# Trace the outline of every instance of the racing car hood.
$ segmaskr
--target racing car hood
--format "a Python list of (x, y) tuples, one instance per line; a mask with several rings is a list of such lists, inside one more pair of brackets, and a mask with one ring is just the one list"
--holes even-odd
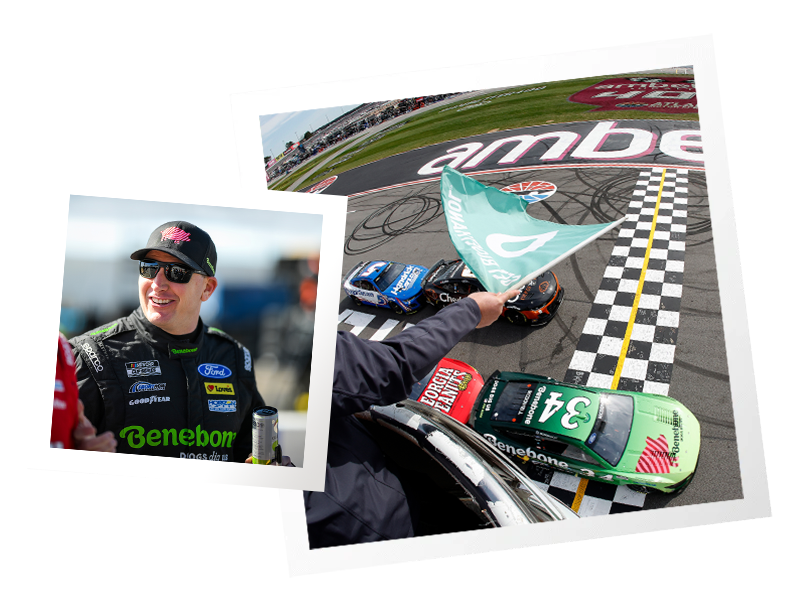
[(635, 404), (633, 421), (629, 440), (618, 467), (626, 471), (644, 474), (663, 474), (676, 481), (694, 472), (698, 460), (700, 444), (700, 426), (695, 416), (682, 404), (676, 400), (666, 396), (642, 393), (625, 393), (634, 397)]
[(472, 366), (454, 359), (446, 358), (441, 360), (427, 376), (415, 384), (409, 398), (423, 404), (433, 407), (463, 423), (467, 422), (475, 399), (483, 386), (484, 381), (480, 374)]
[(560, 287), (559, 283), (555, 275), (551, 271), (547, 271), (520, 289), (520, 294), (516, 299), (508, 301), (506, 306), (513, 305), (518, 306), (524, 309), (535, 309), (543, 306), (550, 302), (558, 291)]

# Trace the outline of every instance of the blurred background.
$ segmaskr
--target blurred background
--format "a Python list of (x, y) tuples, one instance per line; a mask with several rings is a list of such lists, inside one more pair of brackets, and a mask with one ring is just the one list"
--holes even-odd
[(137, 262), (129, 258), (130, 253), (144, 246), (151, 232), (162, 223), (177, 220), (189, 221), (207, 231), (214, 241), (218, 255), (217, 270), (218, 288), (200, 310), (203, 323), (221, 329), (248, 347), (253, 357), (258, 388), (266, 404), (278, 408), (280, 441), (283, 451), (298, 466), (302, 466), (304, 447), (322, 221), (322, 215), (289, 212), (73, 196), (70, 200), (61, 305), (60, 330), (68, 339), (129, 313), (139, 306)]

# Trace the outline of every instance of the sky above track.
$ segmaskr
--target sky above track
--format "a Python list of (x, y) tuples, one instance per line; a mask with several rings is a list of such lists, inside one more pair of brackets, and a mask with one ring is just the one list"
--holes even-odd
[(340, 106), (260, 116), (260, 120), (263, 152), (265, 156), (275, 157), (285, 150), (286, 142), (298, 142), (307, 131), (313, 131), (330, 122), (360, 105)]

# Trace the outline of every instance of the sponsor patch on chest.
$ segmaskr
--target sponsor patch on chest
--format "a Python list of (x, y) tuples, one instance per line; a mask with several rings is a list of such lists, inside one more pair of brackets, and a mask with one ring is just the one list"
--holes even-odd
[(158, 360), (152, 360), (148, 361), (138, 361), (125, 363), (126, 372), (128, 377), (137, 377), (153, 375), (161, 375), (161, 369)]
[(236, 412), (236, 400), (208, 400), (209, 410), (213, 412), (223, 412), (221, 413)]
[(228, 395), (232, 396), (235, 394), (233, 384), (229, 383), (207, 382), (203, 384), (207, 394), (215, 394)]
[(166, 389), (166, 383), (158, 383), (154, 384), (146, 382), (140, 381), (133, 384), (130, 388), (128, 393), (146, 392), (150, 392), (164, 390)]
[(205, 363), (198, 366), (198, 371), (201, 376), (216, 379), (222, 379), (232, 376), (232, 371), (227, 367), (221, 364)]

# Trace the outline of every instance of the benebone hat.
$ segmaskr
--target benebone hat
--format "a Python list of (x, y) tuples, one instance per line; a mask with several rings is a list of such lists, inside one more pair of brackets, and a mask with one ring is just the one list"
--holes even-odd
[(208, 233), (191, 223), (184, 221), (173, 221), (162, 224), (151, 233), (146, 246), (129, 255), (132, 260), (141, 260), (146, 258), (147, 253), (154, 250), (170, 254), (174, 256), (193, 269), (204, 273), (210, 276), (214, 276), (217, 263), (217, 255), (215, 246)]

